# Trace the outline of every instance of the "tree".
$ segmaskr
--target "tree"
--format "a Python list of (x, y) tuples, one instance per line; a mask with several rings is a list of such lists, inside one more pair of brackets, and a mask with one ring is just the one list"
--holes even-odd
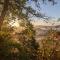
[[(3, 59), (8, 60), (19, 60), (17, 59), (24, 60), (33, 60), (37, 59), (37, 55), (38, 47), (39, 46), (36, 42), (35, 38), (34, 37), (34, 33), (35, 33), (31, 24), (28, 20), (28, 13), (32, 13), (32, 14), (37, 16), (35, 12), (37, 11), (35, 11), (29, 7), (26, 7), (24, 6), (26, 1), (28, 0), (4, 0), (2, 3), (2, 0), (0, 0), (0, 3), (3, 4), (3, 8), (0, 18), (0, 41), (1, 39), (0, 46), (1, 46), (0, 49), (0, 54), (1, 60), (5, 60)], [(24, 23), (25, 30), (23, 30), (23, 31), (19, 33), (18, 37), (20, 37), (16, 40), (19, 40), (19, 43), (16, 42), (12, 40), (13, 36), (11, 36), (10, 30), (8, 28), (4, 28), (3, 30), (2, 26), (5, 19), (6, 15), (8, 16), (11, 12), (12, 13), (12, 17), (10, 18), (13, 18), (15, 21), (16, 18), (14, 17), (16, 17), (21, 20), (21, 19), (27, 22), (23, 22), (27, 24), (25, 25)], [(28, 10), (27, 11), (26, 15), (22, 13), (23, 8), (24, 9)], [(35, 3), (39, 2), (37, 1), (39, 0), (32, 0), (36, 2)], [(40, 16), (42, 15), (37, 14)], [(17, 51), (18, 52), (15, 51), (16, 49)]]
[[(9, 11), (16, 15), (16, 14), (20, 17), (18, 18), (23, 18), (24, 16), (27, 17), (28, 13), (30, 13), (36, 16), (40, 16), (39, 17), (41, 16), (42, 18), (43, 15), (39, 13), (36, 13), (36, 10), (35, 10), (30, 7), (26, 7), (24, 6), (25, 4), (28, 0), (3, 0), (3, 3), (2, 1), (2, 0), (0, 2), (1, 5), (3, 5), (3, 9), (1, 13), (0, 20), (0, 28), (3, 23), (4, 19), (4, 18), (7, 12), (8, 11)], [(35, 1), (36, 6), (39, 8), (38, 5), (39, 7), (39, 0), (33, 0), (31, 1)], [(22, 14), (22, 9), (25, 9), (27, 11), (26, 15), (24, 14)], [(53, 0), (48, 0), (49, 2), (53, 2), (53, 5), (55, 1)], [(47, 0), (42, 0), (44, 2)]]
[[(33, 28), (33, 25), (32, 24), (30, 24), (30, 22), (26, 20), (26, 21), (23, 22), (23, 21), (20, 23), (22, 27), (25, 27), (25, 29), (22, 32), (18, 32), (17, 35), (19, 35), (19, 37), (18, 36), (19, 40), (23, 48), (24, 48), (24, 53), (23, 52), (22, 53), (20, 53), (20, 59), (23, 59), (23, 60), (36, 60), (38, 58), (38, 53), (37, 52), (38, 52), (39, 44), (36, 42), (34, 34), (35, 35), (35, 31), (32, 29)], [(23, 55), (21, 56), (21, 54)], [(22, 58), (25, 57), (25, 58)], [(26, 53), (24, 54), (24, 53)], [(25, 23), (25, 24), (24, 23)], [(24, 24), (24, 25), (23, 25)], [(25, 49), (26, 49), (26, 50)], [(23, 50), (22, 51), (23, 51)]]
[[(25, 20), (27, 19), (21, 20), (20, 25), (21, 26), (17, 28), (20, 29), (18, 28), (23, 27), (25, 28), (21, 31), (17, 31), (16, 33), (14, 27), (9, 26), (8, 19), (9, 19), (9, 15), (8, 17), (7, 15), (6, 20), (5, 19), (1, 28), (0, 35), (0, 59), (2, 60), (6, 59), (4, 60), (32, 60), (37, 59), (38, 55), (37, 50), (38, 52), (39, 44), (36, 42), (35, 37), (35, 32), (33, 28), (33, 25), (29, 22), (31, 21)], [(14, 34), (13, 35), (13, 33), (14, 33)], [(16, 36), (17, 36), (17, 37), (16, 38)]]

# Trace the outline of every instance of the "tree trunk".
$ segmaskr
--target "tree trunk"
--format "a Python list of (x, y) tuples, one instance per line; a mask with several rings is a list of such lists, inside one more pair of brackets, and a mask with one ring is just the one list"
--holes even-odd
[(5, 15), (8, 9), (9, 0), (4, 0), (3, 10), (2, 10), (0, 18), (0, 29), (1, 31), (1, 27), (3, 23)]

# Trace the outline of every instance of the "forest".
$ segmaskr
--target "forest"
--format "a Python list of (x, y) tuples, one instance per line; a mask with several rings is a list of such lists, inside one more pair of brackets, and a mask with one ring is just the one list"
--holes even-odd
[[(47, 23), (49, 22), (46, 22), (50, 19), (49, 16), (47, 16), (41, 12), (40, 13), (41, 7), (41, 3), (39, 2), (42, 2), (42, 4), (47, 4), (47, 6), (50, 2), (52, 7), (53, 6), (57, 4), (58, 4), (55, 0), (0, 0), (0, 60), (60, 60), (60, 30), (57, 28), (60, 28), (60, 25), (55, 26), (54, 27), (52, 23), (52, 27), (50, 26), (38, 26), (38, 27), (33, 25), (31, 22), (32, 22), (32, 18), (31, 20), (32, 16), (33, 18), (37, 17), (35, 18), (41, 18), (46, 20), (43, 20)], [(38, 9), (35, 9), (30, 6), (29, 7), (29, 2), (31, 2), (29, 1), (34, 2), (35, 6)], [(42, 35), (45, 37), (39, 40), (38, 41), (38, 36), (40, 39)], [(60, 18), (57, 19), (59, 23), (60, 19)], [(46, 31), (48, 32), (45, 33), (45, 31)], [(48, 30), (43, 30), (46, 29)], [(38, 35), (37, 33), (38, 31)], [(41, 31), (43, 32), (40, 32)], [(44, 35), (43, 33), (44, 32)]]

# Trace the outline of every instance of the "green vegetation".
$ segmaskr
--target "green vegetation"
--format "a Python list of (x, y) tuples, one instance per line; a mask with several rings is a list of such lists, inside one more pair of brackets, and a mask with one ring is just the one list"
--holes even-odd
[(60, 35), (60, 32), (52, 30), (51, 29), (48, 33), (47, 37), (40, 42), (42, 43), (41, 52), (42, 60), (60, 60), (60, 37), (59, 39)]
[[(39, 47), (39, 44), (37, 43), (36, 40), (35, 40), (34, 35), (35, 35), (35, 31), (33, 30), (33, 26), (30, 23), (29, 21), (25, 21), (24, 23), (26, 23), (26, 25), (23, 26), (21, 25), (23, 27), (26, 29), (22, 30), (23, 31), (15, 32), (15, 28), (14, 27), (10, 27), (8, 26), (8, 23), (4, 22), (4, 24), (2, 25), (2, 27), (1, 27), (1, 31), (0, 31), (0, 58), (1, 60), (34, 60), (37, 59), (37, 55), (39, 54), (37, 52)], [(13, 34), (13, 33), (15, 33)], [(12, 29), (12, 30), (11, 29)], [(16, 37), (17, 36), (17, 37)], [(17, 38), (18, 37), (18, 38)]]
[[(25, 3), (29, 0), (4, 0), (2, 3), (2, 0), (0, 0), (0, 4), (4, 6), (3, 7), (0, 18), (0, 60), (60, 60), (60, 43), (59, 39), (60, 40), (59, 38), (60, 34), (59, 34), (60, 32), (52, 31), (53, 30), (49, 31), (49, 32), (47, 37), (43, 40), (41, 40), (42, 45), (40, 47), (39, 44), (35, 39), (35, 31), (32, 24), (30, 23), (28, 14), (30, 13), (35, 16), (37, 17), (41, 17), (42, 15), (37, 13), (37, 15), (35, 10), (34, 10), (30, 7), (25, 7)], [(12, 27), (9, 25), (10, 21), (14, 20), (15, 21), (17, 16), (18, 19), (17, 20), (21, 21), (20, 25), (17, 29), (16, 28)], [(16, 31), (18, 32), (14, 31), (20, 28), (21, 27), (25, 28), (23, 29), (21, 30), (23, 31)], [(22, 11), (23, 9), (26, 10), (26, 14), (23, 14)], [(53, 2), (54, 5), (54, 0), (48, 0), (49, 2)], [(37, 1), (39, 0), (31, 0), (36, 2), (35, 3), (39, 2)], [(47, 0), (41, 0), (44, 2)], [(40, 4), (36, 5), (37, 6)]]

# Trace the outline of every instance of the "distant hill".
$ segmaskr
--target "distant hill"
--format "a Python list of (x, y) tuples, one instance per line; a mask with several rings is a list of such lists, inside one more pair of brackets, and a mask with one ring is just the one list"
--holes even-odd
[(51, 19), (39, 19), (31, 20), (31, 23), (35, 26), (40, 26), (38, 25), (47, 26), (53, 26), (60, 25), (60, 20), (54, 19), (55, 18)]
[(39, 25), (38, 26), (34, 26), (34, 28), (36, 31), (36, 39), (39, 40), (43, 39), (47, 34), (47, 33), (50, 29), (60, 31), (60, 25), (51, 26), (47, 26)]

